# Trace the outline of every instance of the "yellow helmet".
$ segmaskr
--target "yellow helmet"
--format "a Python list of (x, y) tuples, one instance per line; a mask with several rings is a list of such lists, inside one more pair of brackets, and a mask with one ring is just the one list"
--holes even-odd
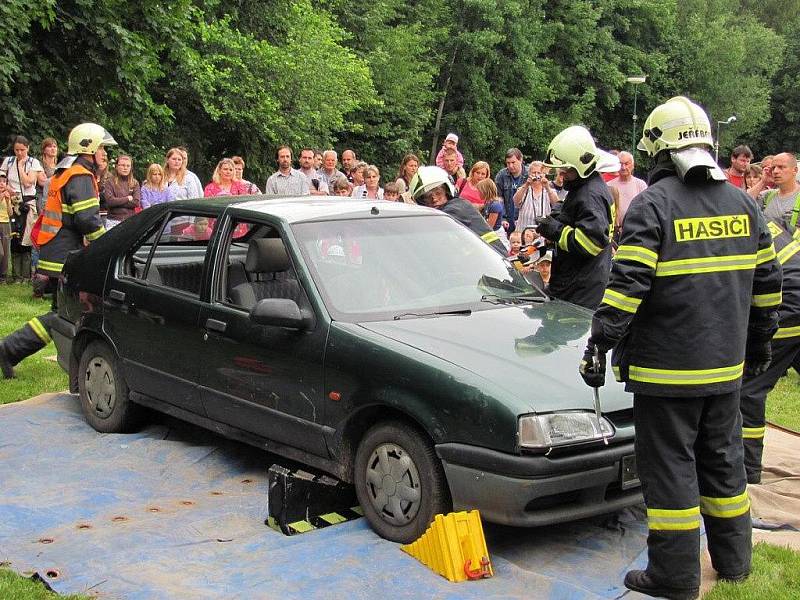
[(663, 150), (676, 150), (690, 146), (703, 145), (713, 149), (713, 141), (710, 122), (704, 110), (687, 98), (682, 96), (677, 96), (658, 106), (651, 112), (644, 124), (643, 136), (636, 148), (652, 156)]
[(73, 128), (69, 133), (67, 154), (94, 154), (100, 146), (118, 145), (111, 135), (100, 125), (93, 123), (83, 123)]
[(587, 178), (596, 170), (599, 151), (590, 132), (585, 127), (576, 125), (565, 129), (555, 136), (548, 146), (546, 157), (544, 161), (545, 166), (556, 168), (574, 168), (581, 178)]

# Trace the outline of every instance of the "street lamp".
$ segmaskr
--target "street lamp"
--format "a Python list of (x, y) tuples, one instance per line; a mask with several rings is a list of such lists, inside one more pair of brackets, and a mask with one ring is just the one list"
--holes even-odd
[(734, 114), (723, 121), (717, 121), (715, 141), (715, 162), (718, 163), (719, 145), (720, 125), (729, 125), (735, 122), (737, 119)]
[(634, 106), (632, 120), (632, 135), (631, 152), (635, 154), (636, 146), (636, 140), (637, 110), (637, 97), (638, 85), (643, 83), (647, 80), (645, 75), (640, 75), (638, 76), (628, 76), (626, 80), (634, 86)]

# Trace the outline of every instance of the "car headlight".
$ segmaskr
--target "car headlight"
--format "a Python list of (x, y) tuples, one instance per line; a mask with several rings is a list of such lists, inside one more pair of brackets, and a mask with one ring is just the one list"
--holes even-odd
[(519, 442), (521, 447), (542, 449), (550, 447), (584, 443), (597, 440), (614, 435), (614, 428), (605, 417), (601, 417), (599, 421), (594, 413), (584, 412), (559, 412), (546, 414), (521, 416), (519, 420)]

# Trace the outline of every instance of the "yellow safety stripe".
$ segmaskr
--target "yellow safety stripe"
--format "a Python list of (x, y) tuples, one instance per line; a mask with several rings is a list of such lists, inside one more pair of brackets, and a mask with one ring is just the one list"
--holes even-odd
[(733, 255), (714, 257), (704, 257), (658, 262), (656, 269), (656, 276), (669, 276), (719, 272), (726, 271), (754, 269), (756, 264), (756, 254), (748, 255)]
[(635, 314), (642, 301), (641, 299), (626, 296), (612, 289), (606, 289), (601, 302), (623, 311)]
[(777, 254), (778, 261), (783, 265), (793, 256), (800, 250), (800, 242), (796, 241), (792, 241), (780, 250)]
[(789, 327), (779, 328), (773, 337), (773, 339), (783, 339), (795, 337), (800, 336), (800, 326)]
[(62, 212), (66, 214), (74, 214), (81, 211), (95, 207), (99, 207), (99, 198), (91, 198), (86, 200), (85, 200), (74, 203), (72, 205), (66, 204), (62, 204)]
[(700, 496), (700, 509), (702, 514), (722, 518), (735, 518), (748, 512), (750, 508), (750, 502), (746, 489), (743, 493), (736, 496), (725, 498), (716, 498)]
[(658, 254), (647, 248), (629, 245), (620, 245), (614, 257), (614, 260), (625, 260), (639, 262), (654, 269), (656, 268), (658, 260)]
[(38, 318), (32, 318), (27, 324), (31, 327), (34, 332), (45, 344), (49, 344), (52, 340), (46, 329), (39, 320)]
[(558, 247), (565, 251), (569, 251), (568, 244), (568, 236), (570, 232), (574, 231), (573, 227), (569, 226), (570, 225), (565, 225), (562, 230), (562, 232), (558, 242)]
[(777, 256), (775, 251), (774, 244), (770, 244), (768, 248), (759, 249), (757, 253), (756, 266), (772, 260)]
[(751, 306), (759, 308), (778, 306), (782, 303), (782, 292), (776, 292), (774, 293), (762, 294), (756, 294), (752, 296)]
[(745, 439), (761, 439), (764, 437), (766, 428), (765, 426), (761, 427), (753, 427), (755, 428), (742, 427), (742, 437)]
[(622, 382), (621, 374), (619, 366), (612, 366), (612, 371), (614, 375), (616, 381), (621, 382)]
[(64, 264), (62, 263), (52, 262), (39, 259), (38, 263), (38, 267), (44, 270), (60, 273), (62, 271)]
[(679, 509), (675, 510), (667, 509), (655, 509), (647, 508), (648, 525), (650, 530), (674, 530), (678, 531), (696, 529), (700, 528), (700, 507), (696, 506), (688, 509)]
[(482, 240), (488, 244), (490, 244), (500, 239), (497, 233), (493, 230), (488, 232), (487, 232), (480, 236)]
[(735, 380), (742, 377), (744, 362), (734, 366), (699, 370), (682, 370), (660, 369), (629, 365), (629, 378), (634, 381), (668, 385), (687, 385), (708, 384)]
[(102, 226), (95, 231), (85, 235), (86, 239), (90, 241), (94, 241), (106, 233), (106, 229)]
[(578, 244), (584, 248), (587, 252), (593, 256), (596, 256), (602, 252), (603, 248), (594, 244), (592, 240), (579, 228), (574, 228), (575, 235), (575, 239)]

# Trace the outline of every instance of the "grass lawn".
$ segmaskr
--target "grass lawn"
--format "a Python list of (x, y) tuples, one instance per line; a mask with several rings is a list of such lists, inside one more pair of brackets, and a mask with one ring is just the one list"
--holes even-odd
[[(753, 572), (749, 580), (741, 584), (719, 584), (706, 596), (704, 600), (755, 600), (763, 598), (774, 600), (800, 599), (800, 554), (787, 549), (760, 543), (754, 549)], [(27, 359), (16, 367), (17, 379), (2, 381), (0, 389), (0, 404), (18, 401), (43, 393), (66, 390), (68, 386), (67, 376), (54, 360), (48, 359), (56, 354), (55, 347), (51, 344), (36, 355)], [(0, 285), (0, 304), (3, 308), (0, 318), (0, 336), (5, 336), (33, 317), (48, 312), (50, 301), (32, 300), (30, 286), (24, 284)], [(788, 377), (783, 378), (769, 397), (767, 405), (767, 419), (779, 425), (800, 431), (800, 378), (793, 370)], [(0, 562), (0, 598), (13, 598), (17, 600), (38, 600), (58, 597), (40, 584), (12, 572)], [(82, 596), (69, 596), (70, 599), (89, 598)]]

